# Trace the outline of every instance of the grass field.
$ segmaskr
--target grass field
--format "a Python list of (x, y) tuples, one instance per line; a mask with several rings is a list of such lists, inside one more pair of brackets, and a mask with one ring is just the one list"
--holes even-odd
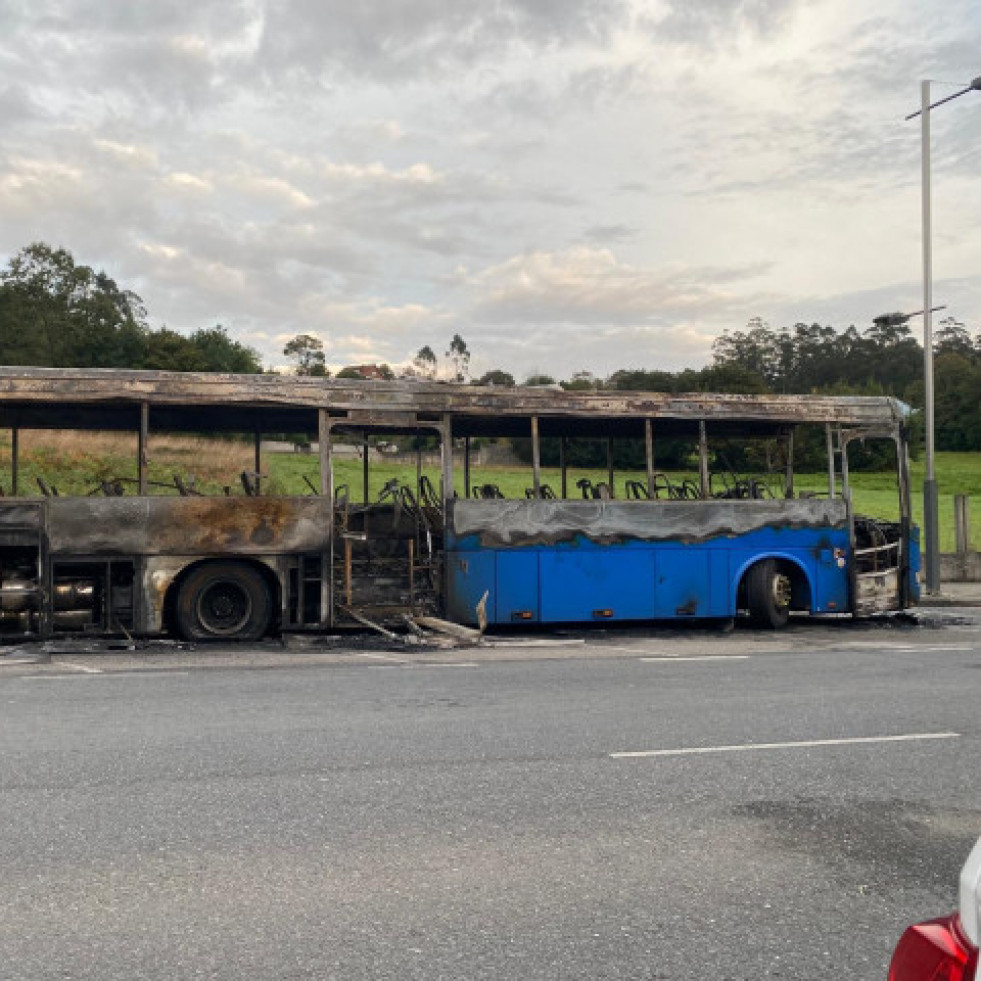
[[(63, 495), (100, 493), (100, 481), (121, 477), (127, 493), (132, 493), (137, 474), (135, 436), (99, 433), (23, 431), (20, 438), (19, 493), (37, 493), (39, 476)], [(254, 451), (251, 442), (199, 437), (152, 436), (148, 449), (151, 493), (176, 493), (174, 476), (193, 481), (197, 489), (208, 494), (243, 493), (239, 475), (254, 468)], [(981, 453), (938, 453), (936, 462), (940, 501), (941, 551), (954, 551), (953, 495), (968, 494), (981, 506)], [(316, 454), (268, 453), (263, 458), (263, 492), (271, 494), (306, 494), (320, 484)], [(886, 473), (852, 473), (852, 483), (857, 510), (887, 519), (898, 514), (898, 497), (893, 474)], [(495, 483), (506, 497), (523, 499), (531, 481), (530, 467), (479, 467), (471, 471), (471, 484)], [(385, 461), (370, 464), (369, 496), (374, 499), (389, 479), (415, 486), (415, 462)], [(353, 500), (361, 500), (363, 476), (359, 459), (335, 460), (335, 487), (347, 483)], [(923, 461), (915, 461), (912, 468), (914, 519), (922, 523)], [(9, 434), (0, 435), (0, 488), (7, 493), (11, 487)], [(826, 474), (798, 474), (795, 487), (799, 490), (827, 491)], [(607, 479), (603, 470), (569, 470), (568, 494), (579, 496), (576, 481), (584, 476), (595, 482)], [(645, 480), (641, 472), (616, 472), (616, 495), (622, 498), (626, 479)], [(541, 479), (558, 493), (562, 479), (558, 469), (544, 468)], [(981, 513), (974, 522), (973, 546), (981, 549)], [(423, 466), (423, 471), (438, 488), (440, 473), (435, 465)], [(462, 466), (455, 467), (456, 491), (463, 494)], [(693, 474), (673, 474), (674, 480)]]

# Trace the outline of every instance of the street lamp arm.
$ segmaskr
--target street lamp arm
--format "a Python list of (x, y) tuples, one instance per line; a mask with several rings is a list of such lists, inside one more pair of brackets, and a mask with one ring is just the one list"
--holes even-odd
[[(892, 327), (899, 326), (908, 322), (913, 317), (923, 314), (925, 311), (921, 309), (910, 313), (903, 313), (899, 312), (883, 314), (873, 318), (873, 323), (878, 326), (883, 327)], [(946, 305), (940, 305), (929, 308), (931, 313), (946, 309)]]
[[(941, 99), (929, 105), (927, 110), (931, 110), (943, 104), (953, 100), (973, 90), (977, 91), (981, 89), (981, 75), (972, 81), (968, 86), (957, 92)], [(920, 109), (906, 116), (904, 120), (908, 121), (920, 115), (924, 111)]]

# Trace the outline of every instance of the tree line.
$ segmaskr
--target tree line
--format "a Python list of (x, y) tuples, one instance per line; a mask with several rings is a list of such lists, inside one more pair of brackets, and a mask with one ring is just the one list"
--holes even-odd
[(133, 292), (121, 288), (105, 273), (77, 263), (69, 251), (35, 242), (16, 253), (0, 274), (0, 363), (13, 366), (94, 367), (242, 373), (261, 373), (262, 367), (258, 352), (232, 339), (221, 325), (203, 327), (186, 336), (168, 328), (150, 329), (143, 300)]
[[(108, 275), (76, 262), (69, 251), (36, 242), (16, 253), (0, 274), (0, 364), (63, 367), (100, 367), (250, 373), (263, 371), (258, 352), (232, 339), (221, 325), (202, 327), (187, 335), (166, 328), (150, 329), (142, 299), (117, 285)], [(898, 397), (918, 409), (924, 404), (923, 351), (903, 314), (880, 317), (864, 330), (803, 322), (777, 329), (755, 317), (742, 329), (725, 331), (714, 343), (710, 365), (676, 372), (630, 367), (601, 378), (584, 369), (563, 380), (535, 372), (520, 383), (526, 385), (557, 385), (567, 390), (639, 390), (669, 392), (883, 394)], [(934, 333), (935, 418), (937, 447), (944, 450), (981, 450), (981, 341), (964, 324), (949, 316), (938, 323)], [(473, 379), (470, 374), (471, 351), (460, 334), (454, 334), (440, 359), (431, 345), (424, 345), (401, 371), (402, 376), (506, 387), (519, 384), (509, 372), (494, 368)], [(301, 375), (328, 376), (322, 340), (302, 333), (286, 344), (283, 352)], [(373, 367), (372, 377), (388, 379), (397, 375), (387, 364)], [(355, 366), (338, 372), (340, 377), (364, 377)]]

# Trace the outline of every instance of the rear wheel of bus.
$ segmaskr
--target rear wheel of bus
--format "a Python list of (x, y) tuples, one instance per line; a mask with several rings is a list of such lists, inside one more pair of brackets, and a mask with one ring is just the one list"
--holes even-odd
[(259, 570), (247, 563), (226, 561), (205, 563), (193, 569), (179, 585), (175, 608), (176, 627), (181, 637), (188, 640), (221, 640), (252, 641), (260, 639), (268, 632), (272, 619), (272, 598), (268, 584)]
[(775, 559), (765, 559), (750, 568), (745, 578), (745, 595), (751, 621), (754, 625), (768, 629), (778, 629), (786, 625), (789, 619), (792, 595), (792, 577)]

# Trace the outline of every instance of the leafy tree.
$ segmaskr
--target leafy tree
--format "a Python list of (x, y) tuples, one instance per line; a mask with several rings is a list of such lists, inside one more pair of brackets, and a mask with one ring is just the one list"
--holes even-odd
[(571, 379), (560, 383), (565, 390), (570, 391), (594, 391), (602, 385), (593, 373), (587, 370), (582, 370), (575, 373)]
[(205, 356), (202, 351), (187, 337), (167, 328), (149, 332), (139, 367), (143, 369), (170, 371), (207, 371)]
[(755, 317), (750, 320), (745, 331), (739, 331), (731, 333), (727, 331), (713, 343), (713, 352), (715, 363), (735, 363), (763, 378), (767, 385), (772, 388), (779, 379), (782, 365), (787, 357), (779, 337), (761, 318)]
[(947, 450), (962, 451), (981, 449), (981, 365), (972, 361), (971, 357), (949, 351), (940, 351), (934, 362), (935, 402), (935, 433), (937, 446)]
[(420, 376), (431, 380), (436, 378), (437, 370), (437, 359), (435, 354), (429, 345), (425, 345), (417, 352), (412, 365), (414, 372)]
[(337, 373), (336, 377), (340, 379), (383, 380), (389, 381), (395, 379), (395, 373), (388, 364), (384, 363), (380, 365), (361, 366), (347, 366)]
[(509, 373), (499, 369), (495, 369), (487, 372), (474, 381), (473, 384), (483, 386), (515, 387), (515, 378)]
[(622, 369), (612, 374), (606, 381), (606, 387), (616, 390), (627, 391), (672, 392), (677, 390), (677, 376), (670, 372), (656, 370), (650, 371), (635, 369)]
[(555, 379), (550, 375), (539, 373), (534, 373), (525, 379), (522, 385), (526, 387), (543, 387), (556, 384)]
[(296, 364), (296, 371), (297, 375), (324, 377), (328, 376), (325, 365), (324, 343), (318, 338), (309, 334), (302, 334), (296, 336), (287, 343), (282, 351), (284, 355), (293, 359)]
[(975, 351), (970, 335), (964, 324), (951, 316), (945, 318), (939, 322), (933, 334), (935, 354), (956, 354), (972, 362)]
[(210, 328), (201, 328), (191, 334), (189, 341), (200, 354), (205, 364), (204, 371), (248, 374), (261, 373), (262, 367), (260, 356), (256, 351), (229, 337), (225, 328), (220, 324)]
[(740, 365), (716, 364), (692, 373), (695, 377), (696, 391), (738, 394), (765, 394), (767, 390), (766, 383), (757, 373)]
[(449, 345), (446, 355), (450, 365), (451, 380), (461, 384), (466, 381), (469, 373), (470, 353), (465, 341), (459, 334), (454, 334)]
[(0, 362), (7, 364), (27, 364), (62, 367), (132, 367), (140, 362), (147, 334), (146, 314), (142, 301), (136, 294), (121, 288), (106, 274), (76, 263), (70, 252), (36, 242), (15, 253), (6, 269), (0, 271)]

